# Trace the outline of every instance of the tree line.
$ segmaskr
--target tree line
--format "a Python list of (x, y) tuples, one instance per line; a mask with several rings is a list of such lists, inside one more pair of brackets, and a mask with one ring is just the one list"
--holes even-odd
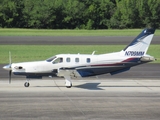
[(28, 28), (59, 29), (113, 29), (134, 28), (140, 28), (149, 27), (160, 28), (160, 0), (0, 0), (0, 28)]

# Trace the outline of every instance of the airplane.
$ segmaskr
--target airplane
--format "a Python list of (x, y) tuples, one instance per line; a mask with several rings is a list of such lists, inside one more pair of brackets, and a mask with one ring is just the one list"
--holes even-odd
[(96, 55), (95, 56), (94, 52), (91, 54), (59, 54), (47, 59), (43, 61), (24, 62), (18, 63), (11, 63), (11, 56), (10, 59), (10, 63), (2, 68), (9, 71), (9, 83), (11, 83), (11, 72), (15, 75), (19, 75), (26, 76), (26, 81), (24, 84), (25, 87), (29, 87), (29, 80), (32, 79), (36, 78), (40, 79), (44, 76), (57, 77), (63, 77), (65, 80), (65, 85), (68, 89), (72, 87), (72, 79), (93, 76), (110, 73), (112, 75), (124, 72), (130, 70), (131, 67), (150, 62), (157, 60), (152, 56), (146, 54), (152, 39), (154, 35), (155, 29), (151, 28), (146, 28), (128, 45), (122, 50), (118, 52), (108, 53)]

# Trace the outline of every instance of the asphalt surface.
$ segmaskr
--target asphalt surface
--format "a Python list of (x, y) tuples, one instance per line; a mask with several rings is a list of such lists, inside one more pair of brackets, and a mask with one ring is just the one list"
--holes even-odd
[(25, 81), (16, 80), (11, 84), (5, 81), (0, 81), (0, 107), (1, 105), (0, 114), (0, 119), (3, 120), (159, 120), (160, 116), (160, 80), (131, 80), (133, 79), (125, 80), (120, 79), (118, 80), (93, 80), (95, 81), (85, 80), (73, 81), (74, 84), (72, 88), (68, 89), (69, 88), (64, 87), (64, 80), (53, 80), (55, 81), (48, 80), (34, 81), (30, 81), (31, 85), (29, 88), (23, 88), (23, 82)]
[[(56, 120), (112, 120), (159, 120), (160, 116), (160, 64), (145, 64), (143, 65), (137, 66), (128, 71), (114, 76), (106, 75), (99, 76), (99, 78), (90, 78), (79, 80), (73, 80), (73, 88), (67, 89), (64, 85), (64, 81), (61, 77), (60, 79), (54, 78), (51, 79), (45, 78), (42, 80), (31, 80), (30, 83), (31, 84), (29, 88), (22, 87), (25, 81), (25, 77), (16, 76), (12, 75), (12, 83), (8, 85), (8, 72), (1, 68), (5, 65), (0, 65), (0, 120)], [(10, 44), (17, 44), (21, 45), (24, 44), (28, 45), (33, 44), (38, 45), (47, 44), (51, 45), (56, 44), (99, 44), (126, 44), (131, 43), (132, 39), (128, 41), (128, 37), (118, 37), (118, 39), (115, 37), (57, 37), (53, 43), (53, 37), (0, 37), (0, 43), (9, 45)], [(160, 37), (157, 37), (157, 40), (153, 40), (152, 44), (160, 44), (158, 40)], [(112, 38), (116, 38), (115, 40)]]
[[(116, 79), (122, 78), (126, 79), (129, 78), (142, 79), (146, 78), (144, 79), (160, 79), (160, 64), (144, 64), (142, 65), (136, 66), (131, 68), (130, 70), (123, 73), (118, 74), (114, 75), (107, 74), (98, 76), (100, 78), (108, 79), (108, 78), (112, 79), (113, 77), (113, 79), (118, 78)], [(2, 69), (4, 68), (1, 68), (7, 64), (0, 64), (0, 79), (8, 79), (8, 74), (10, 73), (7, 71)], [(12, 78), (17, 78), (15, 79), (23, 78), (25, 81), (25, 77), (12, 75)]]
[[(124, 44), (126, 45), (130, 43), (135, 37), (136, 36), (115, 36), (117, 37), (111, 36), (70, 36), (72, 37), (68, 36), (0, 36), (0, 44), (3, 45), (63, 45), (83, 45), (112, 45), (110, 44), (116, 45), (120, 45)], [(160, 44), (160, 36), (154, 36), (152, 42), (152, 44)]]

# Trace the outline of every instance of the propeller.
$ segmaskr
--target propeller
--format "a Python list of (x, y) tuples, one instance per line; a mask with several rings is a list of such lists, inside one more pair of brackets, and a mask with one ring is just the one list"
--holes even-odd
[(11, 82), (11, 76), (12, 70), (10, 70), (9, 73), (9, 85)]
[(11, 63), (12, 65), (11, 60), (11, 52), (9, 50), (9, 69), (10, 67), (9, 74), (9, 85), (11, 82), (11, 74), (12, 72)]
[(11, 77), (12, 69), (11, 56), (11, 52), (9, 50), (9, 64), (3, 67), (3, 69), (10, 71), (9, 72), (9, 83), (11, 83)]

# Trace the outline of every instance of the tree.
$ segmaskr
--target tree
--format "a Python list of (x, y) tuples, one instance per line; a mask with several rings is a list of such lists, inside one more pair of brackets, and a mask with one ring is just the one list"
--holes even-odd
[(126, 28), (136, 28), (151, 27), (160, 28), (160, 0), (37, 0), (33, 1), (29, 0), (0, 0), (0, 27), (17, 28), (35, 28), (58, 29), (98, 29), (119, 28), (121, 29)]
[(147, 0), (149, 1), (140, 0), (139, 3), (138, 9), (140, 14), (139, 13), (140, 19), (142, 22), (143, 23), (141, 23), (143, 27), (153, 27), (157, 28), (160, 27), (159, 21), (160, 19), (160, 13), (159, 15), (160, 11), (160, 0)]
[(85, 18), (84, 14), (85, 8), (84, 4), (80, 2), (77, 0), (66, 0), (64, 11), (65, 16), (63, 21), (65, 25), (65, 28), (73, 29), (76, 28), (78, 29), (83, 28), (84, 20), (85, 19), (84, 16)]

